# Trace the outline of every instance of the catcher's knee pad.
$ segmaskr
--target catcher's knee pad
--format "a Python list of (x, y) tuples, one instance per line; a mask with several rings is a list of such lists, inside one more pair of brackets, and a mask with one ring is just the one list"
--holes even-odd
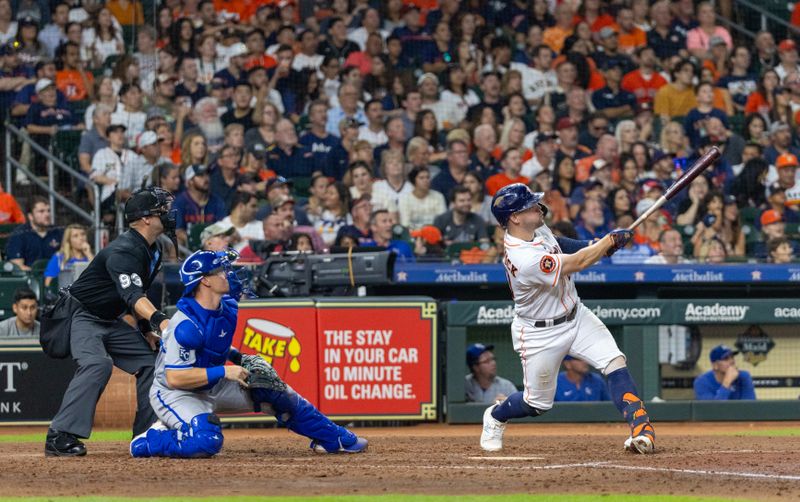
[(146, 436), (150, 456), (162, 456), (184, 458), (209, 457), (218, 453), (222, 448), (224, 438), (221, 431), (221, 424), (219, 419), (213, 412), (194, 416), (190, 422), (179, 430), (164, 430), (150, 429)]

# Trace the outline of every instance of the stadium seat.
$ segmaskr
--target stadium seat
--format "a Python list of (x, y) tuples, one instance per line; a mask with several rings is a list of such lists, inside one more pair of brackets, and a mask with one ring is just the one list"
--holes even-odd
[(760, 208), (752, 207), (741, 207), (740, 210), (740, 218), (743, 224), (754, 224), (761, 212)]
[(463, 242), (461, 243), (454, 243), (448, 246), (445, 250), (447, 258), (452, 261), (457, 260), (465, 264), (474, 264), (481, 263), (486, 254), (486, 251), (479, 242)]
[(51, 146), (51, 150), (54, 155), (68, 165), (74, 169), (79, 169), (78, 152), (78, 148), (82, 131), (72, 130), (70, 131), (58, 131), (54, 137)]
[(311, 177), (293, 177), (291, 180), (293, 184), (292, 193), (295, 198), (308, 198), (310, 195)]
[(800, 234), (800, 224), (796, 223), (785, 223), (785, 232), (787, 237), (792, 238), (797, 238)]
[(12, 306), (14, 294), (18, 288), (32, 286), (29, 276), (17, 269), (10, 273), (4, 272), (0, 277), (0, 318), (4, 319), (13, 316)]
[(5, 256), (5, 248), (8, 240), (10, 236), (16, 228), (20, 226), (20, 224), (0, 224), (0, 252)]

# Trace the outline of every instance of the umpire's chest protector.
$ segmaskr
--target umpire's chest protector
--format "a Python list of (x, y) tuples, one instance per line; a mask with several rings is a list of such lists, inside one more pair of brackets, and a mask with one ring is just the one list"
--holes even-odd
[(204, 368), (223, 365), (226, 363), (236, 326), (238, 309), (234, 300), (225, 296), (218, 310), (212, 311), (204, 309), (193, 298), (182, 298), (178, 303), (178, 309), (185, 314), (194, 325), (196, 330), (191, 340), (178, 340), (180, 344), (195, 350), (196, 361), (195, 366)]

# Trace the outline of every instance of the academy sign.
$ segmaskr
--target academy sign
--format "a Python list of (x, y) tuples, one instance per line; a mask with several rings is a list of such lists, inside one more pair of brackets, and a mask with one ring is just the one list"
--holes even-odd
[(717, 303), (710, 305), (696, 305), (692, 303), (688, 303), (685, 312), (685, 322), (738, 322), (743, 321), (751, 306), (737, 305), (728, 305)]

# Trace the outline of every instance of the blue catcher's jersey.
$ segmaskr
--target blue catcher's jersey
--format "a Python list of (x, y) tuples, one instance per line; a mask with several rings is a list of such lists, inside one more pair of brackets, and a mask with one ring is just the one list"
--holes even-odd
[[(162, 336), (161, 348), (156, 361), (155, 378), (161, 386), (168, 388), (165, 371), (195, 368), (206, 368), (224, 365), (227, 360), (236, 326), (238, 309), (237, 301), (225, 295), (218, 310), (207, 310), (202, 307), (191, 297), (183, 297), (177, 302), (178, 312), (170, 319), (169, 324)], [(196, 390), (209, 390), (209, 385)]]

